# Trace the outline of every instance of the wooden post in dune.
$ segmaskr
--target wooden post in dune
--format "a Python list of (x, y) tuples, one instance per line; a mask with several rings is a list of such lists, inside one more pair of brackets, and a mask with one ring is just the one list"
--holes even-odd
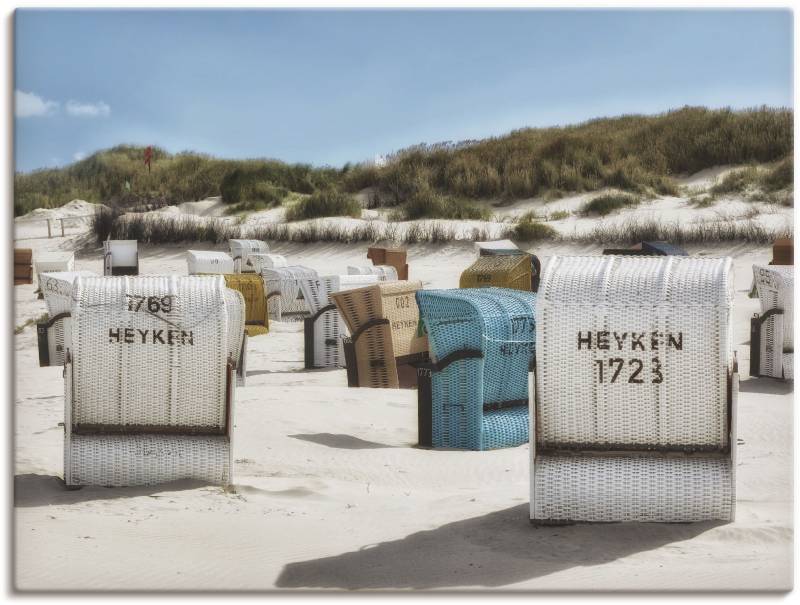
[(47, 219), (48, 238), (52, 238), (51, 231), (51, 220)]
[(64, 237), (65, 235), (64, 222), (64, 218), (62, 218), (58, 220), (60, 220), (61, 228), (61, 236)]

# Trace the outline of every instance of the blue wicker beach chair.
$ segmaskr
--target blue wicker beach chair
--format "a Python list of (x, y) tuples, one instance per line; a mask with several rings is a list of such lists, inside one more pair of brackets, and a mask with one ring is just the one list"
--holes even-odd
[(480, 288), (449, 290), (421, 290), (416, 294), (420, 315), (429, 336), (431, 362), (419, 369), (420, 445), (482, 450), (516, 446), (528, 441), (528, 374), (534, 356), (535, 324), (535, 293), (500, 288)]

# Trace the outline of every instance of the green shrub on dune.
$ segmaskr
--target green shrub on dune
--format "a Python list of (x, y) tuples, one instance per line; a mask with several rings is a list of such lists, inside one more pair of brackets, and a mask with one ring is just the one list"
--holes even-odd
[(326, 188), (298, 201), (286, 209), (286, 221), (293, 221), (332, 216), (347, 216), (357, 218), (361, 217), (361, 204), (351, 195), (333, 188)]

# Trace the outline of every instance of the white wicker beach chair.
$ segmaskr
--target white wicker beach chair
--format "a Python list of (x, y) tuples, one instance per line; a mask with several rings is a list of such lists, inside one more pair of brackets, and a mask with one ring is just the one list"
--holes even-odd
[(224, 252), (218, 251), (208, 251), (188, 250), (186, 254), (188, 275), (207, 274), (219, 274), (234, 273), (234, 262), (230, 255)]
[(347, 266), (348, 275), (376, 275), (379, 281), (394, 281), (398, 280), (398, 276), (397, 269), (390, 265), (361, 265), (357, 266)]
[(253, 253), (248, 256), (248, 265), (252, 268), (253, 272), (261, 274), (263, 269), (268, 268), (270, 269), (289, 266), (284, 256), (278, 254), (262, 253)]
[(298, 265), (285, 267), (263, 268), (262, 275), (264, 281), (268, 307), (269, 318), (279, 321), (301, 321), (309, 315), (310, 311), (300, 288), (300, 280), (318, 276), (316, 270)]
[(232, 353), (237, 347), (234, 333), (241, 334), (230, 317), (244, 317), (243, 307), (237, 313), (227, 307), (241, 306), (241, 297), (229, 293), (221, 276), (151, 276), (145, 277), (79, 278), (75, 281), (72, 317), (72, 348), (65, 365), (65, 480), (68, 485), (120, 486), (153, 484), (180, 479), (194, 479), (224, 486), (232, 481), (231, 446), (235, 381)]
[(104, 246), (104, 276), (138, 275), (139, 271), (138, 244), (137, 240), (107, 240), (103, 242)]
[(57, 253), (38, 256), (34, 262), (34, 270), (37, 276), (37, 290), (38, 298), (43, 298), (42, 283), (42, 275), (46, 273), (61, 272), (70, 272), (74, 271), (74, 252)]
[(37, 324), (37, 330), (39, 361), (40, 367), (55, 366), (63, 366), (66, 358), (66, 351), (71, 348), (71, 316), (72, 294), (74, 280), (78, 277), (94, 276), (93, 272), (85, 271), (72, 271), (70, 272), (52, 272), (39, 274), (38, 278), (48, 312), (48, 321)]
[(731, 259), (615, 256), (553, 257), (547, 263), (538, 295), (535, 394), (531, 399), (532, 470), (531, 485), (531, 520), (540, 523), (574, 521), (645, 521), (686, 522), (710, 519), (733, 520), (735, 508), (735, 411), (738, 377), (732, 342), (733, 277)]
[(318, 368), (345, 367), (345, 362), (342, 339), (346, 332), (345, 325), (336, 307), (329, 297), (331, 293), (365, 286), (378, 282), (378, 275), (338, 275), (300, 279), (300, 287), (311, 313), (310, 317), (305, 318), (304, 330), (305, 360), (305, 369)]
[(234, 260), (236, 273), (251, 273), (256, 271), (253, 265), (247, 262), (251, 254), (261, 253), (261, 254), (269, 252), (268, 244), (264, 241), (248, 239), (229, 239), (230, 254)]
[(750, 376), (766, 376), (793, 380), (793, 265), (753, 265), (754, 280), (761, 307), (761, 314), (757, 314), (751, 319)]

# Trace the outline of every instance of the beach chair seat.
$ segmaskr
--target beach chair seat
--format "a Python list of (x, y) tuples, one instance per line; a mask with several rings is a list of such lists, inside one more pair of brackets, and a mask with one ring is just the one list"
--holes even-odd
[(45, 298), (42, 289), (42, 275), (46, 273), (63, 272), (70, 272), (74, 271), (74, 252), (66, 253), (51, 253), (38, 256), (35, 262), (33, 263), (37, 281), (37, 287), (36, 291), (38, 298)]
[(304, 364), (306, 369), (340, 367), (345, 366), (342, 338), (346, 333), (344, 322), (330, 298), (331, 293), (361, 287), (378, 282), (378, 275), (338, 275), (304, 278), (300, 280), (301, 291), (311, 313), (304, 321)]
[(303, 321), (311, 312), (299, 286), (302, 279), (318, 276), (317, 270), (298, 265), (284, 267), (266, 268), (262, 269), (262, 276), (264, 281), (268, 307), (269, 318), (279, 321)]
[(349, 386), (379, 388), (416, 388), (416, 371), (414, 364), (427, 358), (427, 337), (419, 331), (419, 313), (414, 294), (423, 287), (421, 281), (379, 282), (370, 286), (330, 294), (351, 335), (343, 340)]
[(514, 253), (506, 255), (493, 255), (481, 256), (460, 275), (459, 288), (466, 288), (497, 287), (515, 289), (525, 291), (532, 291), (534, 267), (533, 257), (528, 253), (518, 254)]
[(229, 239), (230, 256), (234, 259), (234, 273), (250, 273), (257, 272), (253, 263), (249, 261), (250, 255), (268, 253), (270, 248), (267, 243), (261, 240), (247, 239)]
[(70, 272), (51, 272), (38, 275), (38, 282), (44, 298), (49, 318), (44, 322), (37, 323), (37, 334), (39, 361), (40, 367), (55, 366), (64, 366), (67, 352), (71, 347), (71, 311), (73, 286), (76, 278), (93, 276), (93, 272), (85, 271), (72, 271)]
[(398, 276), (397, 269), (390, 265), (363, 265), (355, 266), (351, 265), (347, 267), (348, 275), (373, 275), (377, 276), (379, 281), (398, 281)]
[(263, 277), (259, 274), (225, 274), (224, 278), (227, 287), (241, 293), (245, 302), (245, 323), (244, 330), (249, 338), (269, 333), (269, 319), (267, 309), (267, 302)]
[(753, 269), (755, 285), (762, 312), (751, 317), (750, 376), (765, 376), (789, 380), (793, 379), (793, 265), (754, 265)]
[(227, 306), (241, 306), (242, 297), (227, 289), (222, 276), (150, 276), (146, 277), (78, 277), (74, 283), (72, 313), (72, 346), (65, 364), (65, 408), (64, 477), (67, 485), (90, 485), (113, 486), (148, 485), (180, 479), (194, 479), (225, 486), (232, 481), (231, 447), (236, 368), (231, 353), (237, 338), (228, 332), (236, 329), (230, 317), (244, 316), (244, 309), (232, 310)]
[(104, 276), (114, 276), (139, 275), (138, 241), (135, 240), (107, 240), (103, 242), (104, 250)]
[(230, 274), (234, 273), (234, 262), (231, 256), (224, 252), (218, 251), (208, 251), (188, 250), (186, 255), (188, 274), (191, 275), (216, 274)]
[(421, 316), (430, 344), (430, 363), (419, 366), (418, 413), (420, 424), (419, 444), (440, 448), (454, 448), (482, 450), (516, 446), (528, 441), (528, 378), (534, 354), (535, 318), (535, 297), (534, 293), (498, 288), (426, 290), (416, 293)]
[(735, 419), (738, 373), (732, 335), (733, 278), (731, 258), (697, 258), (678, 256), (610, 256), (551, 257), (544, 270), (537, 302), (537, 359), (531, 409), (532, 437), (531, 518), (534, 523), (637, 521), (687, 522), (714, 519), (732, 521), (735, 509)]

